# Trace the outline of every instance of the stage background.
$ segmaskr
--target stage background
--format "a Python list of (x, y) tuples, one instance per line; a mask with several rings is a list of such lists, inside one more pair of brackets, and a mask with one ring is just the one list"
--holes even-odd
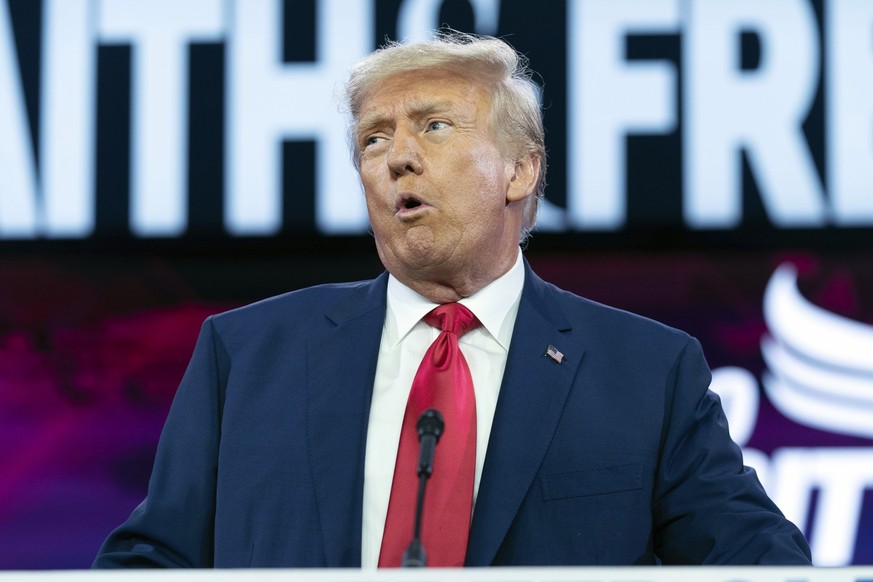
[(550, 167), (546, 206), (525, 254), (540, 276), (576, 293), (680, 327), (701, 340), (729, 414), (732, 432), (778, 504), (808, 534), (819, 565), (873, 564), (873, 6), (865, 0), (720, 2), (709, 0), (450, 1), (98, 0), (0, 0), (0, 568), (87, 568), (102, 540), (142, 500), (162, 423), (205, 316), (310, 284), (368, 278), (381, 272), (345, 147), (342, 118), (334, 98), (348, 64), (388, 38), (418, 38), (441, 25), (504, 37), (528, 56), (542, 83)]

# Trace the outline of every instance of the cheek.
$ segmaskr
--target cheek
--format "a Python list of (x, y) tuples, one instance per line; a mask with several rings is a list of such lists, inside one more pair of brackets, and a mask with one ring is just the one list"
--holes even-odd
[(473, 177), (475, 184), (470, 184), (475, 190), (477, 204), (487, 207), (502, 207), (505, 202), (505, 164), (500, 160), (495, 160), (493, 156), (483, 155), (473, 158), (471, 166), (467, 175)]
[(387, 165), (383, 157), (371, 156), (362, 156), (359, 169), (359, 174), (361, 181), (365, 183), (370, 182), (374, 183), (380, 181), (384, 176), (387, 170)]
[(377, 175), (372, 172), (368, 172), (362, 167), (360, 175), (360, 179), (368, 207), (375, 207), (384, 204), (384, 199), (387, 189), (383, 180)]

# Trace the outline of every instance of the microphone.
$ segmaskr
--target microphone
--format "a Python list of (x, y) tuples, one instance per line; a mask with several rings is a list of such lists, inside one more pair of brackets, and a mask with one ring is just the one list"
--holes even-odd
[(444, 422), (441, 413), (435, 409), (428, 409), (423, 412), (419, 418), (417, 425), (417, 430), (420, 442), (420, 451), (417, 472), (419, 479), (419, 487), (416, 508), (414, 530), (412, 540), (404, 553), (401, 564), (402, 567), (423, 567), (427, 566), (426, 552), (420, 540), (420, 535), (423, 510), (423, 505), (426, 483), (433, 471), (434, 456), (436, 445), (444, 429)]

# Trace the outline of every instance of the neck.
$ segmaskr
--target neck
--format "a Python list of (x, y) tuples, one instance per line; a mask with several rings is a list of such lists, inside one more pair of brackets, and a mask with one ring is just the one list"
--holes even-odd
[(438, 304), (443, 304), (456, 302), (475, 293), (484, 286), (475, 286), (468, 288), (461, 288), (446, 284), (442, 284), (438, 282), (426, 281), (404, 281), (400, 279), (407, 286), (420, 295), (432, 302)]
[(505, 274), (514, 266), (517, 256), (513, 255), (500, 263), (491, 265), (487, 271), (482, 273), (470, 272), (462, 273), (454, 272), (446, 277), (441, 277), (436, 273), (392, 273), (399, 281), (423, 297), (434, 303), (441, 304), (456, 302), (477, 292)]

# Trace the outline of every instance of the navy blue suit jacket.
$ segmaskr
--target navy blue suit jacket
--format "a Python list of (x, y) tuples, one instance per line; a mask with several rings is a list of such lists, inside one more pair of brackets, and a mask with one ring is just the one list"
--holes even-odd
[[(782, 516), (762, 490), (753, 472), (743, 467), (740, 449), (730, 441), (719, 399), (707, 389), (711, 376), (696, 339), (660, 324), (580, 298), (542, 281), (526, 266), (526, 278), (496, 412), (469, 539), (467, 565), (788, 564), (809, 564), (809, 549), (800, 532)], [(94, 566), (342, 567), (360, 565), (364, 458), (370, 401), (385, 310), (387, 274), (372, 281), (303, 289), (207, 319), (162, 434), (147, 498), (105, 542)], [(544, 354), (550, 344), (565, 355), (561, 364)]]

